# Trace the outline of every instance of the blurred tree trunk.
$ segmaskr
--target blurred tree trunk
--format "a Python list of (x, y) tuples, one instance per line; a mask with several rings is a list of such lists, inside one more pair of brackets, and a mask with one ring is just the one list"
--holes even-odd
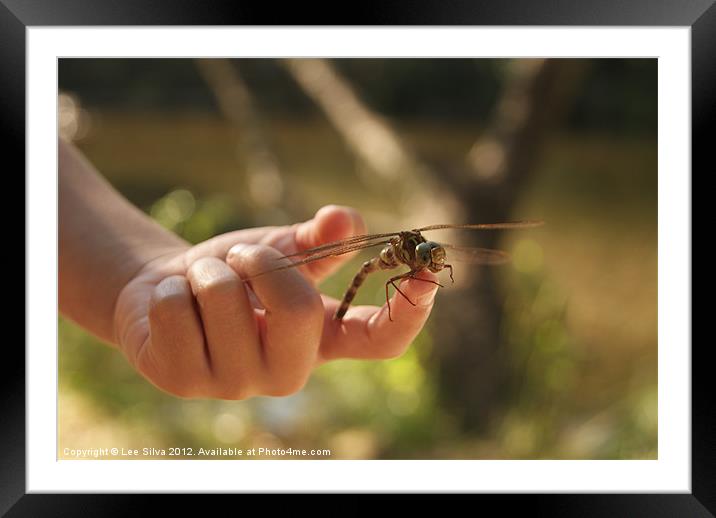
[[(548, 60), (528, 59), (511, 61), (507, 66), (504, 87), (489, 128), (474, 144), (467, 157), (467, 167), (449, 167), (442, 170), (444, 177), (451, 184), (466, 212), (466, 222), (498, 222), (511, 220), (514, 206), (536, 168), (545, 139), (554, 125), (569, 107), (584, 65), (574, 60)], [(496, 288), (494, 268), (484, 267), (476, 270), (468, 287), (458, 292), (443, 291), (441, 303), (434, 310), (438, 333), (435, 339), (434, 357), (438, 364), (441, 399), (448, 410), (456, 417), (459, 427), (464, 430), (478, 431), (488, 426), (496, 408), (501, 407), (511, 385), (508, 353), (501, 345), (502, 297)], [(487, 232), (480, 235), (479, 246), (496, 247), (500, 238), (500, 232)]]
[[(283, 62), (285, 68), (303, 91), (323, 112), (355, 157), (367, 167), (362, 169), (362, 178), (367, 188), (377, 191), (387, 191), (396, 193), (396, 199), (388, 219), (394, 225), (405, 223), (412, 228), (440, 221), (449, 221), (458, 216), (459, 206), (453, 193), (407, 143), (385, 118), (364, 103), (346, 78), (337, 71), (330, 61), (323, 59), (288, 59)], [(415, 219), (415, 207), (420, 207), (420, 220)]]

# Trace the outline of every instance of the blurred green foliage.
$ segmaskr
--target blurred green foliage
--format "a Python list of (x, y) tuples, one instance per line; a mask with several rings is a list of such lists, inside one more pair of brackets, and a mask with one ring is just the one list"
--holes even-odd
[[(520, 214), (536, 214), (550, 222), (540, 233), (505, 238), (503, 247), (514, 255), (513, 267), (502, 270), (499, 286), (505, 295), (503, 337), (518, 381), (497, 421), (481, 435), (464, 434), (440, 405), (430, 353), (440, 332), (431, 321), (403, 357), (385, 362), (337, 361), (318, 368), (305, 390), (289, 398), (258, 398), (244, 402), (182, 400), (160, 392), (134, 372), (118, 351), (104, 345), (67, 320), (59, 317), (60, 451), (65, 447), (234, 447), (277, 446), (332, 449), (335, 458), (657, 458), (656, 167), (655, 98), (655, 60), (606, 60), (594, 67), (567, 125), (549, 141), (536, 176), (517, 208)], [(159, 65), (135, 60), (61, 60), (60, 86), (89, 101), (92, 128), (77, 144), (120, 191), (162, 225), (195, 243), (227, 230), (267, 224), (284, 224), (308, 217), (324, 203), (342, 203), (359, 207), (368, 217), (389, 215), (392, 193), (371, 191), (357, 179), (354, 161), (324, 122), (304, 115), (312, 109), (270, 62), (241, 62), (248, 81), (264, 85), (262, 107), (274, 106), (268, 123), (288, 184), (302, 201), (302, 205), (262, 210), (251, 203), (230, 127), (213, 114), (192, 111), (212, 101), (188, 62), (177, 60)], [(366, 98), (396, 118), (415, 106), (423, 120), (408, 117), (400, 122), (404, 136), (427, 156), (449, 159), (465, 154), (481, 124), (465, 122), (486, 117), (499, 89), (498, 60), (480, 67), (465, 59), (432, 67), (427, 60), (407, 60), (396, 66), (370, 60), (340, 63), (341, 70), (367, 91)], [(327, 295), (341, 296), (362, 258), (357, 258), (320, 286)], [(356, 303), (383, 304), (383, 279), (375, 275), (359, 291)], [(486, 93), (471, 105), (467, 86), (479, 85)], [(463, 85), (451, 90), (445, 75)], [(617, 121), (602, 118), (614, 109)], [(134, 108), (126, 114), (117, 112), (128, 104)], [(382, 80), (370, 82), (370, 74), (379, 74)], [(574, 132), (574, 125), (590, 131)]]

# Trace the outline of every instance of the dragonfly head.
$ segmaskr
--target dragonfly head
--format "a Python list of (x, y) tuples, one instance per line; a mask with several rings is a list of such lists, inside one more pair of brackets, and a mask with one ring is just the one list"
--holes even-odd
[(431, 267), (431, 269), (435, 268), (436, 270), (440, 270), (444, 264), (446, 256), (445, 249), (437, 243), (428, 241), (417, 245), (416, 250), (416, 260), (420, 267)]

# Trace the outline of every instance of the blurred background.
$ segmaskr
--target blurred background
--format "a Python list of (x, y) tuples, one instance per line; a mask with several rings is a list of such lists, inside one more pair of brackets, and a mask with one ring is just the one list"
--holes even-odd
[[(290, 398), (257, 398), (246, 402), (183, 400), (161, 393), (131, 369), (122, 354), (59, 317), (59, 458), (64, 448), (277, 447), (332, 449), (332, 459), (653, 459), (657, 457), (657, 61), (653, 59), (514, 60), (500, 59), (358, 59), (318, 60), (60, 59), (59, 64), (59, 132), (74, 142), (121, 193), (167, 228), (195, 244), (221, 232), (248, 227), (292, 223), (310, 218), (321, 205), (336, 203), (359, 208), (372, 232), (388, 232), (437, 223), (486, 223), (524, 219), (545, 219), (544, 228), (509, 232), (433, 232), (427, 237), (441, 241), (505, 249), (514, 259), (507, 267), (455, 266), (455, 284), (440, 290), (428, 324), (404, 357), (386, 362), (337, 361), (318, 368), (305, 390)], [(322, 291), (339, 298), (372, 248), (322, 284)], [(357, 304), (383, 304), (386, 274), (373, 274), (357, 294)]]

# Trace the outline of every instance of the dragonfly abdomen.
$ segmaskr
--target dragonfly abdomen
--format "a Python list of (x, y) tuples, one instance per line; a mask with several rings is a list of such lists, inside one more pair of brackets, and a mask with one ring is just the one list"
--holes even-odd
[(345, 293), (341, 303), (334, 316), (334, 319), (339, 320), (343, 318), (355, 296), (358, 290), (364, 281), (368, 274), (380, 270), (391, 269), (398, 266), (398, 262), (390, 263), (383, 259), (385, 250), (392, 247), (386, 247), (380, 255), (380, 256), (364, 262), (360, 270), (355, 276), (351, 284)]

